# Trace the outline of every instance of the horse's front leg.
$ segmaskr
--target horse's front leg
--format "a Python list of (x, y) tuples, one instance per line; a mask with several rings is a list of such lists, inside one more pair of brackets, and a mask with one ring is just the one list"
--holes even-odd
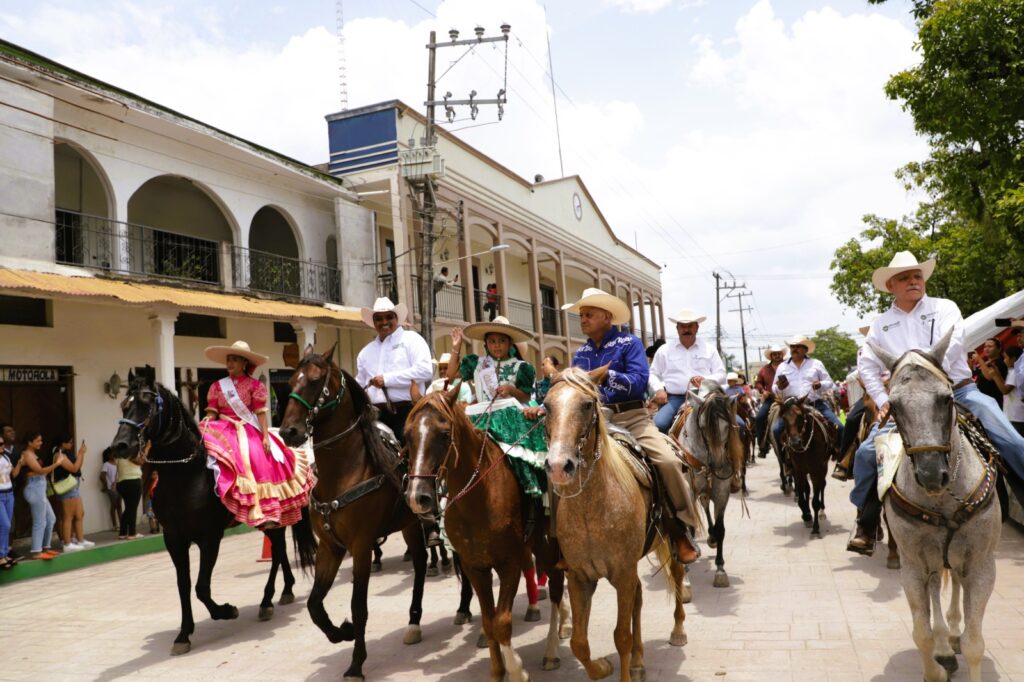
[(564, 592), (565, 577), (563, 572), (552, 565), (547, 567), (549, 582), (551, 610), (548, 637), (547, 635), (545, 653), (542, 663), (542, 670), (553, 670), (560, 668), (560, 658), (559, 653), (560, 639), (567, 638), (562, 636), (562, 629), (569, 614)]
[(964, 631), (961, 637), (961, 649), (967, 663), (969, 682), (981, 682), (981, 665), (985, 647), (982, 631), (982, 623), (985, 611), (995, 583), (996, 573), (994, 556), (990, 553), (984, 558), (978, 560), (977, 565), (972, 566), (970, 573), (963, 584)]
[(307, 600), (307, 609), (313, 622), (327, 637), (332, 644), (353, 639), (352, 625), (346, 621), (341, 627), (335, 626), (324, 608), (323, 603), (333, 584), (346, 551), (344, 547), (339, 546), (329, 539), (321, 538), (316, 553), (314, 567), (314, 583)]
[(403, 643), (407, 645), (415, 644), (422, 641), (422, 633), (420, 625), (422, 614), (422, 603), (425, 577), (427, 569), (427, 555), (423, 533), (420, 524), (416, 522), (406, 527), (403, 531), (408, 550), (411, 554), (414, 570), (414, 579), (409, 614), (409, 623), (403, 636)]
[(207, 608), (212, 619), (217, 620), (225, 619), (230, 620), (238, 617), (238, 608), (228, 603), (218, 604), (212, 599), (211, 586), (212, 574), (219, 555), (219, 550), (223, 534), (219, 529), (206, 537), (200, 542), (200, 561), (199, 572), (196, 585), (196, 594), (199, 599)]
[(267, 621), (273, 616), (274, 610), (273, 598), (275, 593), (275, 585), (278, 568), (281, 564), (287, 565), (287, 558), (282, 562), (281, 553), (284, 537), (284, 528), (277, 528), (272, 530), (264, 531), (264, 535), (271, 542), (271, 555), (272, 559), (268, 579), (264, 589), (263, 598), (260, 604), (258, 615), (260, 621)]
[(946, 615), (949, 631), (949, 642), (951, 647), (955, 653), (961, 653), (960, 644), (960, 639), (962, 634), (961, 625), (962, 620), (961, 601), (962, 590), (960, 577), (956, 571), (950, 571), (952, 584), (950, 605)]
[(362, 668), (367, 656), (365, 640), (365, 634), (368, 617), (368, 588), (372, 556), (372, 544), (361, 545), (357, 544), (351, 548), (353, 564), (353, 588), (351, 600), (352, 624), (354, 643), (352, 658), (350, 665), (344, 676), (344, 680), (363, 680)]
[(485, 642), (489, 649), (491, 668), (491, 682), (499, 682), (504, 679), (505, 668), (499, 645), (495, 637), (494, 628), (495, 605), (492, 587), (492, 574), (490, 568), (482, 568), (472, 567), (467, 570), (481, 610), (482, 631), (478, 643), (478, 647)]
[(682, 564), (671, 559), (669, 569), (671, 573), (674, 587), (673, 591), (675, 604), (674, 611), (674, 625), (670, 637), (670, 645), (675, 646), (685, 646), (688, 640), (685, 630), (685, 615), (684, 604), (689, 601), (689, 590), (685, 584), (686, 567)]
[[(619, 577), (620, 578), (614, 586), (616, 590), (617, 610), (616, 625), (613, 632), (613, 638), (620, 661), (620, 682), (630, 682), (630, 677), (632, 670), (631, 656), (635, 644), (632, 626), (635, 614), (634, 608), (639, 580), (635, 570)], [(643, 675), (642, 662), (641, 667), (637, 669), (636, 675)]]
[(906, 598), (913, 618), (913, 638), (921, 659), (926, 682), (947, 682), (947, 671), (934, 658), (934, 640), (930, 620), (930, 608), (928, 588), (928, 578), (925, 569), (917, 566), (909, 567), (905, 566), (901, 571), (901, 580)]
[(643, 682), (646, 678), (644, 662), (644, 648), (641, 631), (641, 621), (643, 598), (642, 584), (638, 580), (636, 585), (632, 617), (632, 645), (629, 674), (632, 682)]
[(816, 475), (814, 480), (812, 504), (813, 510), (813, 520), (812, 535), (819, 536), (821, 535), (820, 531), (819, 518), (824, 507), (824, 494), (825, 480), (824, 475), (818, 476)]
[(592, 660), (588, 637), (588, 630), (593, 594), (596, 588), (596, 582), (592, 582), (580, 573), (571, 569), (567, 573), (573, 624), (573, 631), (570, 641), (571, 649), (576, 657), (584, 667), (591, 680), (596, 680), (609, 676), (613, 671), (613, 666), (607, 658)]
[(181, 610), (181, 623), (179, 632), (172, 647), (171, 655), (179, 655), (189, 652), (191, 647), (189, 638), (194, 631), (194, 622), (191, 603), (191, 588), (189, 546), (189, 539), (169, 533), (165, 530), (165, 545), (175, 567), (176, 577)]
[(499, 648), (510, 682), (528, 682), (530, 678), (527, 672), (523, 668), (522, 659), (511, 645), (512, 625), (512, 607), (522, 573), (521, 567), (517, 564), (506, 564), (499, 569), (499, 592), (492, 627), (492, 636)]
[(929, 576), (928, 590), (931, 604), (932, 631), (934, 642), (934, 656), (936, 661), (952, 675), (956, 671), (958, 664), (950, 643), (949, 630), (945, 620), (941, 601), (942, 585), (942, 573), (937, 573)]
[[(295, 598), (293, 588), (296, 581), (289, 562), (286, 537), (283, 528), (279, 539), (280, 545), (280, 549), (275, 548), (272, 540), (272, 551), (280, 554), (280, 559), (275, 559), (280, 565), (282, 572), (284, 584), (281, 597), (278, 602), (279, 605), (285, 605), (293, 603)], [(295, 528), (293, 525), (292, 532), (294, 538)]]
[(457, 553), (452, 556), (455, 568), (460, 584), (460, 600), (454, 620), (454, 625), (461, 625), (471, 622), (472, 616), (470, 608), (473, 594), (472, 584), (465, 570)]
[(720, 504), (717, 500), (714, 508), (716, 517), (713, 529), (713, 533), (717, 539), (716, 554), (716, 571), (713, 582), (713, 586), (717, 588), (725, 588), (730, 586), (729, 578), (724, 568), (724, 543), (725, 531), (724, 518), (728, 500), (729, 492), (726, 487)]

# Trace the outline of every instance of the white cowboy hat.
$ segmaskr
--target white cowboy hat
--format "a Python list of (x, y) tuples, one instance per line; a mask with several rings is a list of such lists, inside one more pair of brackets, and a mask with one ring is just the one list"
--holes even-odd
[(503, 316), (497, 316), (493, 321), (487, 322), (481, 322), (470, 324), (464, 329), (463, 334), (466, 338), (482, 341), (485, 340), (486, 335), (490, 333), (496, 333), (503, 334), (509, 337), (513, 343), (517, 343), (529, 341), (533, 338), (533, 334), (523, 329), (511, 324), (509, 320)]
[(1010, 327), (1014, 329), (1024, 328), (1024, 318), (1019, 320), (1012, 320)]
[(726, 381), (739, 381), (739, 375), (735, 372), (728, 372), (726, 376)]
[(612, 315), (612, 324), (617, 325), (627, 324), (631, 320), (630, 308), (624, 301), (598, 288), (586, 288), (577, 302), (563, 305), (562, 310), (578, 313), (581, 307), (593, 307), (605, 310)]
[(405, 322), (407, 315), (407, 306), (403, 303), (394, 304), (388, 297), (380, 297), (374, 303), (373, 308), (361, 307), (361, 313), (362, 319), (367, 326), (373, 328), (374, 326), (372, 317), (374, 313), (389, 312), (393, 312), (397, 318), (397, 325), (400, 326)]
[(764, 357), (770, 361), (772, 353), (781, 353), (784, 355), (786, 351), (786, 348), (777, 344), (772, 344), (774, 345), (768, 347), (764, 352)]
[(214, 362), (221, 364), (225, 363), (228, 355), (236, 355), (246, 358), (253, 367), (260, 366), (268, 361), (269, 357), (251, 351), (249, 344), (240, 340), (235, 342), (230, 346), (211, 346), (206, 348), (204, 352), (207, 358)]
[(706, 320), (706, 315), (701, 314), (694, 310), (686, 307), (685, 309), (681, 310), (675, 318), (669, 316), (669, 321), (674, 324), (701, 323)]
[(797, 335), (786, 340), (787, 346), (796, 346), (801, 345), (807, 347), (807, 353), (810, 354), (814, 352), (816, 346), (815, 343), (804, 335)]
[(902, 272), (913, 270), (921, 270), (925, 282), (929, 279), (937, 262), (932, 258), (920, 263), (910, 251), (899, 251), (892, 259), (889, 266), (875, 269), (872, 275), (872, 282), (876, 289), (887, 294), (886, 283), (894, 276)]
[(436, 362), (438, 365), (445, 364), (449, 364), (451, 359), (451, 353), (443, 353), (437, 360)]

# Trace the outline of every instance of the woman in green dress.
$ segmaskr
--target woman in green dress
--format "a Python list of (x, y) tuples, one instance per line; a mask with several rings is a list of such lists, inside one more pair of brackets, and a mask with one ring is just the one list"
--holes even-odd
[[(472, 324), (463, 329), (455, 327), (451, 334), (453, 347), (448, 372), (449, 380), (460, 378), (465, 382), (472, 382), (475, 402), (466, 408), (466, 414), (477, 427), (486, 431), (506, 452), (524, 492), (535, 497), (541, 497), (546, 487), (546, 477), (543, 472), (546, 445), (542, 428), (538, 427), (538, 422), (529, 420), (522, 413), (530, 399), (536, 376), (536, 369), (523, 358), (515, 344), (531, 340), (532, 334), (511, 324), (506, 318), (499, 316), (492, 321)], [(487, 352), (481, 356), (471, 354), (461, 357), (463, 337), (484, 342)]]

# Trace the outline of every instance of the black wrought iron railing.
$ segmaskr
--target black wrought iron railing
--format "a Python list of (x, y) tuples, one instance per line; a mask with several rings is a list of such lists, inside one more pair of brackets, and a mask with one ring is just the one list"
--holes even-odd
[(327, 264), (293, 258), (233, 245), (233, 283), (236, 288), (318, 302), (340, 303), (340, 272)]
[(186, 281), (216, 284), (221, 283), (218, 242), (73, 211), (57, 210), (55, 218), (55, 262), (140, 275), (149, 275)]
[(512, 324), (526, 330), (533, 332), (535, 328), (533, 316), (533, 304), (518, 299), (508, 298), (508, 312), (507, 317)]
[(559, 309), (551, 306), (542, 306), (541, 317), (543, 332), (550, 335), (560, 335), (560, 322), (561, 318)]
[[(431, 289), (434, 301), (434, 317), (464, 321), (468, 319), (465, 313), (463, 298), (463, 286), (456, 284), (441, 284), (435, 281)], [(421, 311), (420, 300), (420, 279), (419, 275), (413, 275), (412, 280), (414, 292), (414, 310), (418, 315)]]

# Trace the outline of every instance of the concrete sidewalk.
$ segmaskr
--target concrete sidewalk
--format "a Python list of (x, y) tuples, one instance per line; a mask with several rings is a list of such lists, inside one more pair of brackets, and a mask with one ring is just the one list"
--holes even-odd
[[(648, 680), (920, 681), (920, 663), (910, 635), (911, 619), (896, 572), (885, 569), (884, 551), (869, 559), (844, 551), (854, 514), (846, 499), (847, 485), (829, 481), (824, 539), (810, 539), (793, 500), (778, 493), (774, 462), (760, 459), (749, 475), (751, 518), (740, 518), (740, 505), (729, 506), (725, 549), (732, 588), (713, 589), (713, 553), (707, 552), (691, 573), (695, 601), (687, 607), (688, 646), (680, 649), (667, 645), (673, 612), (661, 579), (645, 561), (641, 566), (645, 587), (643, 622)], [(277, 608), (272, 622), (257, 622), (257, 609), (268, 567), (259, 563), (262, 535), (250, 533), (225, 539), (213, 583), (214, 597), (240, 607), (239, 620), (214, 622), (193, 597), (196, 622), (192, 653), (172, 659), (168, 654), (180, 621), (174, 573), (166, 552), (151, 554), (1, 586), (0, 641), (4, 641), (3, 674), (4, 679), (59, 680), (167, 679), (186, 680), (337, 680), (350, 663), (351, 643), (331, 645), (310, 620), (303, 603), (311, 584), (308, 578), (299, 578), (296, 604)], [(458, 584), (452, 575), (427, 579), (421, 645), (405, 646), (401, 641), (409, 603), (411, 564), (401, 562), (402, 542), (393, 536), (385, 546), (384, 572), (371, 578), (366, 673), (368, 680), (481, 680), (488, 676), (486, 653), (474, 647), (480, 620), (459, 628), (450, 624), (458, 601)], [(998, 551), (998, 581), (986, 615), (984, 680), (1024, 680), (1024, 533), (1007, 524)], [(542, 602), (545, 622), (524, 623), (525, 594), (516, 599), (513, 641), (534, 680), (586, 680), (586, 676), (564, 642), (559, 672), (540, 671), (549, 608)], [(606, 583), (598, 587), (590, 631), (594, 655), (613, 655), (614, 593)], [(348, 616), (351, 572), (347, 561), (326, 604), (336, 623)], [(197, 552), (193, 550), (192, 577), (197, 573)], [(954, 679), (967, 679), (963, 667)]]

